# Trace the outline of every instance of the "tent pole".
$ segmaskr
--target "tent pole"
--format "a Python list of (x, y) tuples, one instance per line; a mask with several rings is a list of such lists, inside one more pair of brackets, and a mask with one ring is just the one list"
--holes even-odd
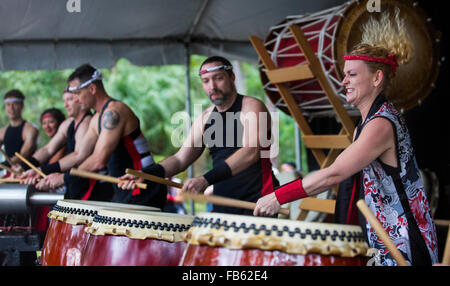
[(294, 129), (295, 135), (295, 148), (296, 160), (297, 170), (301, 171), (303, 172), (304, 170), (303, 169), (301, 157), (302, 157), (301, 142), (301, 135), (300, 130), (297, 124), (295, 124), (295, 131)]
[[(185, 82), (186, 86), (185, 103), (185, 110), (187, 113), (190, 119), (192, 118), (191, 109), (190, 85), (190, 51), (189, 42), (185, 42), (184, 44), (185, 50)], [(188, 178), (193, 178), (194, 176), (194, 172), (193, 165), (188, 166)], [(191, 214), (195, 216), (195, 204), (193, 200), (190, 200), (190, 204)], [(189, 122), (192, 120), (188, 120), (186, 126), (186, 134), (189, 134), (190, 127), (191, 123)]]
[[(185, 36), (184, 42), (185, 52), (185, 68), (186, 72), (185, 76), (186, 88), (186, 97), (185, 99), (186, 111), (190, 119), (192, 119), (191, 109), (190, 86), (190, 55), (191, 57), (190, 48), (191, 36), (192, 36), (208, 4), (208, 0), (203, 0), (200, 8), (196, 15), (194, 20), (189, 29), (189, 30)], [(192, 164), (188, 168), (188, 178), (194, 178), (194, 169)], [(191, 214), (195, 216), (195, 204), (193, 200), (190, 200), (190, 204)], [(190, 126), (190, 121), (192, 120), (189, 120), (187, 124), (187, 134), (189, 134)]]

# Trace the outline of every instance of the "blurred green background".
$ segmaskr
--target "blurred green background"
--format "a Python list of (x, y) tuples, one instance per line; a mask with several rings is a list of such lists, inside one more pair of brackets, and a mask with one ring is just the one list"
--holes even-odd
[[(175, 153), (179, 147), (173, 145), (171, 141), (172, 132), (179, 127), (179, 122), (171, 123), (172, 115), (180, 111), (185, 111), (185, 67), (181, 65), (155, 66), (135, 66), (125, 59), (120, 59), (112, 69), (102, 69), (106, 91), (111, 97), (123, 101), (131, 107), (141, 121), (141, 128), (148, 141), (156, 162)], [(39, 119), (41, 112), (50, 107), (60, 108), (65, 113), (62, 98), (62, 93), (67, 84), (67, 78), (73, 70), (39, 70), (37, 71), (8, 71), (0, 73), (0, 93), (2, 97), (9, 90), (14, 88), (22, 91), (26, 97), (23, 117), (40, 128), (39, 147), (45, 145), (49, 139), (40, 127)], [(278, 165), (287, 160), (295, 162), (295, 122), (291, 117), (278, 110), (279, 116), (279, 148)], [(241, 62), (240, 65), (244, 82), (244, 94), (256, 97), (267, 103), (257, 67), (253, 64)], [(203, 91), (200, 80), (197, 74), (200, 65), (206, 57), (193, 55), (191, 59), (190, 73), (191, 79), (191, 104), (194, 112), (194, 104), (202, 104), (203, 109), (210, 105), (210, 101)], [(202, 174), (211, 167), (210, 155), (206, 152), (194, 165), (194, 175)], [(0, 121), (1, 127), (9, 123), (3, 106), (0, 115)], [(177, 176), (184, 181), (187, 176), (187, 171)], [(203, 210), (205, 206), (196, 202), (196, 209)], [(306, 166), (306, 156), (302, 156), (302, 166)]]

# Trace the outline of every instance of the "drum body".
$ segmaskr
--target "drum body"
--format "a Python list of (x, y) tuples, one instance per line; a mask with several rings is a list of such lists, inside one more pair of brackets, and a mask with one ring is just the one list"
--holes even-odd
[(85, 231), (86, 226), (90, 225), (98, 211), (104, 208), (124, 209), (135, 209), (159, 212), (158, 208), (136, 205), (105, 202), (68, 200), (60, 200), (49, 214), (50, 222), (44, 242), (42, 250), (41, 261), (43, 266), (76, 266), (80, 265), (81, 257), (87, 242), (89, 236)]
[(232, 215), (216, 213), (200, 213), (195, 219), (191, 227), (184, 237), (188, 245), (179, 264), (183, 266), (310, 266), (362, 266), (367, 264), (366, 254), (368, 247), (361, 230), (360, 226), (351, 226), (297, 221), (278, 219)]
[(86, 228), (86, 232), (89, 233), (89, 238), (83, 253), (81, 261), (81, 266), (177, 266), (179, 263), (185, 249), (186, 243), (182, 239), (181, 235), (189, 229), (194, 218), (191, 216), (168, 213), (163, 213), (122, 210), (109, 210), (105, 209), (98, 212), (91, 226)]
[[(380, 13), (371, 13), (367, 8), (367, 1), (350, 1), (339, 6), (315, 13), (288, 17), (282, 22), (271, 28), (264, 42), (265, 47), (269, 53), (276, 68), (284, 68), (307, 63), (306, 59), (289, 29), (292, 24), (300, 27), (317, 57), (330, 85), (350, 115), (360, 115), (355, 107), (347, 103), (345, 93), (342, 85), (344, 62), (343, 56), (348, 54), (362, 39), (361, 27), (367, 22), (370, 17), (378, 17)], [(385, 0), (380, 2), (380, 12), (388, 12), (394, 18), (396, 8), (400, 10), (400, 16), (405, 22), (405, 26), (410, 36), (414, 49), (412, 59), (407, 63), (399, 67), (393, 80), (391, 87), (386, 91), (386, 95), (398, 110), (407, 110), (421, 103), (430, 93), (439, 73), (439, 44), (440, 36), (435, 30), (424, 11), (420, 9), (417, 4), (410, 0)], [(334, 115), (334, 110), (317, 79), (316, 78), (285, 83), (297, 102), (304, 115), (309, 116)], [(270, 81), (266, 74), (265, 67), (260, 67), (260, 76), (266, 93), (273, 103), (283, 111), (290, 114), (277, 89)]]
[(86, 225), (84, 224), (75, 225), (51, 218), (43, 246), (41, 260), (42, 266), (78, 266), (81, 256), (81, 251), (83, 250), (87, 240), (87, 236), (84, 230)]
[[(333, 50), (335, 35), (339, 21), (341, 20), (339, 13), (345, 9), (346, 4), (326, 11), (311, 15), (303, 16), (294, 16), (290, 17), (271, 29), (265, 41), (265, 47), (269, 51), (272, 60), (277, 68), (291, 67), (308, 63), (295, 39), (292, 35), (289, 28), (292, 25), (297, 25), (301, 28), (313, 51), (316, 51), (322, 68), (327, 73), (331, 85), (338, 95), (343, 89), (338, 78), (337, 67), (333, 59)], [(317, 79), (311, 79), (299, 80), (285, 83), (305, 114), (321, 112), (326, 111), (332, 108), (328, 100)], [(288, 112), (287, 108), (281, 98), (276, 87), (271, 84), (265, 73), (265, 69), (260, 69), (260, 74), (265, 91), (274, 104), (286, 112)], [(345, 96), (341, 101), (345, 105)]]

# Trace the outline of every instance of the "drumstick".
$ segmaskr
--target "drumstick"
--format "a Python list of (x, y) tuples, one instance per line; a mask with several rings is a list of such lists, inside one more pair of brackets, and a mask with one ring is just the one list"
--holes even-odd
[(19, 183), (23, 181), (24, 180), (19, 179), (7, 178), (0, 178), (0, 184), (5, 183)]
[[(7, 183), (21, 183), (25, 181), (24, 179), (12, 178), (0, 178), (0, 184)], [(39, 179), (36, 180), (39, 182)]]
[(23, 161), (26, 164), (40, 175), (45, 178), (47, 177), (45, 173), (44, 173), (39, 169), (36, 167), (30, 162), (20, 154), (17, 151), (14, 155)]
[(11, 160), (4, 150), (0, 148), (0, 151), (4, 156), (8, 163), (12, 166), (13, 164)]
[[(242, 208), (247, 209), (254, 210), (256, 206), (256, 203), (234, 199), (224, 197), (220, 196), (210, 195), (205, 195), (195, 194), (188, 192), (183, 192), (182, 196), (192, 199), (196, 201), (203, 201), (212, 203), (218, 205)], [(126, 169), (126, 173), (129, 174), (158, 183), (175, 187), (182, 189), (184, 184), (174, 182), (172, 181), (139, 171), (130, 169)], [(289, 216), (289, 209), (284, 208), (280, 208), (279, 213)]]
[[(189, 192), (182, 192), (183, 196), (191, 199), (197, 201), (203, 201), (212, 203), (216, 205), (220, 205), (225, 206), (241, 208), (245, 209), (254, 210), (256, 206), (256, 203), (241, 200), (233, 199), (225, 197), (213, 195), (206, 195), (196, 194)], [(290, 212), (289, 209), (284, 208), (280, 208), (279, 213), (289, 216)]]
[(166, 179), (136, 170), (130, 169), (127, 168), (126, 171), (127, 174), (129, 174), (158, 183), (171, 186), (182, 189), (183, 188), (183, 184), (174, 182), (170, 180)]
[[(77, 176), (91, 179), (102, 180), (108, 182), (117, 184), (123, 181), (115, 177), (109, 176), (87, 171), (80, 170), (73, 168), (70, 170), (70, 174), (73, 175)], [(136, 183), (137, 187), (143, 189), (147, 189), (147, 184), (143, 183)]]
[(396, 247), (386, 232), (383, 228), (381, 224), (373, 214), (363, 199), (359, 199), (356, 204), (359, 209), (364, 216), (369, 222), (376, 232), (379, 237), (383, 242), (393, 257), (397, 262), (401, 266), (409, 266), (400, 252)]
[[(16, 151), (15, 155), (31, 168), (44, 178), (48, 177), (47, 176), (47, 175), (40, 170), (40, 169), (35, 166), (20, 154), (17, 152)], [(58, 191), (59, 189), (62, 193), (63, 192), (65, 191), (60, 187), (58, 187)]]

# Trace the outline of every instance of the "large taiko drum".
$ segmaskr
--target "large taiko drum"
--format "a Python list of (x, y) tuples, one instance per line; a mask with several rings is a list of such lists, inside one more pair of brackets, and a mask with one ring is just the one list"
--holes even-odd
[(41, 260), (42, 266), (79, 266), (84, 248), (86, 245), (89, 235), (85, 232), (85, 228), (91, 224), (97, 212), (104, 208), (123, 209), (130, 209), (159, 212), (159, 208), (137, 205), (95, 201), (67, 200), (61, 200), (56, 203), (53, 209), (48, 215), (50, 219), (50, 223), (47, 231), (42, 250)]
[(191, 227), (185, 236), (185, 240), (188, 244), (179, 265), (186, 266), (334, 266), (363, 266), (367, 264), (368, 259), (366, 255), (368, 248), (360, 227), (343, 225), (307, 222), (270, 218), (266, 218), (215, 213), (200, 213), (196, 217)]
[[(371, 13), (368, 8), (367, 1), (350, 1), (345, 4), (312, 14), (288, 17), (282, 22), (271, 28), (264, 42), (265, 46), (277, 68), (289, 67), (306, 63), (306, 59), (301, 51), (289, 29), (290, 25), (297, 25), (301, 28), (313, 50), (316, 54), (328, 80), (335, 93), (340, 99), (350, 115), (359, 115), (355, 108), (346, 102), (344, 89), (342, 85), (344, 61), (343, 56), (349, 53), (362, 39), (361, 27), (371, 16), (378, 17), (380, 13)], [(391, 87), (387, 92), (387, 96), (399, 110), (407, 110), (421, 103), (430, 93), (438, 76), (439, 68), (439, 40), (440, 36), (434, 29), (424, 12), (413, 1), (407, 0), (379, 0), (381, 12), (388, 11), (393, 18), (396, 8), (400, 8), (400, 17), (405, 20), (405, 26), (411, 37), (414, 50), (414, 54), (410, 62), (399, 67)], [(334, 111), (324, 92), (316, 79), (288, 82), (287, 86), (305, 115), (334, 115)], [(265, 73), (265, 69), (261, 64), (260, 74), (264, 89), (271, 101), (279, 108), (289, 114), (288, 110), (277, 89), (270, 81)]]
[(98, 212), (91, 226), (86, 228), (86, 232), (89, 233), (89, 238), (83, 253), (81, 264), (83, 266), (177, 266), (179, 263), (186, 246), (182, 236), (190, 227), (194, 218), (193, 216), (168, 213), (164, 213), (123, 210), (109, 210), (105, 209)]

